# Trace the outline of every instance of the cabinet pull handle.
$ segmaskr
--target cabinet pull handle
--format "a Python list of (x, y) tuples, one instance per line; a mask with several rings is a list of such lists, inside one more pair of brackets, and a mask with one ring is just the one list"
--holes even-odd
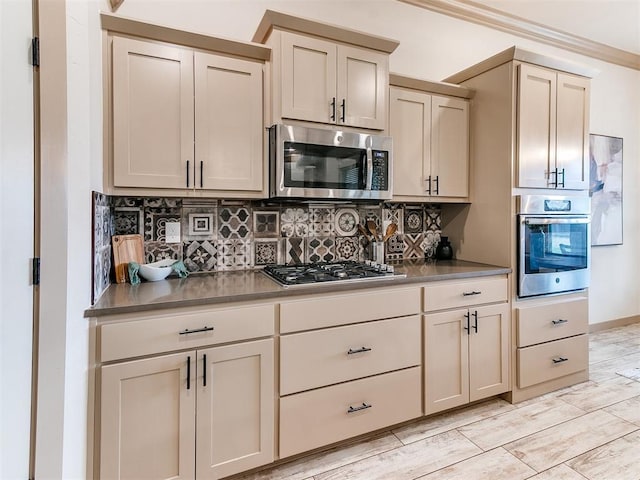
[(332, 100), (330, 104), (331, 107), (330, 120), (335, 121), (336, 119), (336, 98), (332, 96)]
[(558, 319), (556, 320), (552, 320), (552, 324), (554, 325), (565, 324), (563, 323), (568, 323), (568, 320), (566, 319)]
[(341, 114), (341, 119), (339, 119), (343, 122), (345, 122), (346, 112), (346, 99), (343, 98), (341, 104), (342, 113)]
[(557, 168), (552, 171), (549, 172), (549, 176), (553, 175), (554, 176), (554, 180), (553, 181), (549, 181), (550, 186), (552, 186), (555, 188), (559, 187), (558, 186), (558, 170)]
[(179, 335), (186, 335), (194, 333), (199, 333), (203, 332), (212, 331), (214, 330), (214, 327), (210, 327), (206, 326), (205, 327), (198, 329), (190, 330), (186, 327), (185, 330), (179, 332)]
[(201, 159), (200, 164), (200, 188), (203, 188), (203, 162)]
[(207, 355), (205, 354), (203, 354), (203, 387), (206, 387), (207, 377), (206, 368), (207, 370)]
[(439, 175), (436, 175), (435, 180), (435, 195), (439, 195)]
[(468, 312), (464, 314), (464, 316), (466, 320), (466, 326), (462, 327), (467, 331), (468, 336), (470, 333), (470, 316), (469, 312)]
[(474, 323), (473, 328), (476, 334), (478, 331), (478, 314), (477, 310), (472, 314), (474, 317)]
[(190, 184), (190, 162), (188, 159), (186, 162), (186, 187), (189, 188)]
[(568, 361), (568, 358), (559, 356), (561, 357), (556, 358), (552, 358), (553, 363), (556, 364), (562, 363)]
[(350, 406), (346, 413), (348, 414), (367, 409), (372, 407), (372, 405), (371, 404), (367, 404), (364, 402), (363, 401), (362, 405), (356, 407)]
[(483, 292), (479, 291), (473, 291), (469, 292), (463, 292), (462, 295), (464, 296), (468, 296), (479, 295)]
[(361, 353), (372, 351), (372, 348), (364, 347), (364, 346), (356, 350), (355, 348), (355, 350), (351, 348), (347, 351), (347, 355), (351, 355)]
[(429, 195), (431, 195), (431, 175), (429, 175), (426, 181), (426, 182), (428, 186), (426, 189), (426, 193)]
[(190, 390), (190, 383), (191, 365), (191, 358), (189, 355), (187, 358), (187, 390)]
[[(563, 167), (560, 173), (561, 177), (562, 175), (562, 180), (561, 185), (556, 185), (557, 187), (560, 186), (563, 188), (565, 188), (565, 170)], [(558, 184), (557, 180), (556, 181)]]

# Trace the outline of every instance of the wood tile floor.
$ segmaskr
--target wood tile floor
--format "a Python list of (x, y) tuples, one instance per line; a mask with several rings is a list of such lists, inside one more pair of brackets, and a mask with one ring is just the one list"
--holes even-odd
[(313, 455), (239, 478), (243, 480), (452, 480), (524, 480), (640, 480), (640, 379), (635, 380), (640, 364), (640, 323), (590, 334), (590, 381), (511, 406), (501, 399), (494, 399), (459, 410), (428, 418), (401, 428), (382, 433), (374, 438)]

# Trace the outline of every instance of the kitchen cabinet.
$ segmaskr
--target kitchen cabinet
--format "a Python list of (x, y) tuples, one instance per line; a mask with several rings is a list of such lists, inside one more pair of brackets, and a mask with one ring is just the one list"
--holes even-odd
[[(469, 101), (465, 98), (434, 94), (403, 86), (408, 85), (436, 89), (439, 85), (432, 82), (415, 81), (392, 74), (390, 92), (389, 131), (394, 140), (394, 198), (402, 199), (427, 200), (431, 199), (439, 201), (445, 199), (455, 201), (467, 200), (469, 196)], [(471, 91), (457, 87), (446, 86), (460, 95), (469, 96)]]
[[(100, 327), (101, 361), (115, 360), (99, 367), (100, 388), (99, 415), (99, 479), (144, 478), (178, 478), (217, 479), (269, 463), (274, 460), (274, 338), (247, 339), (273, 334), (273, 305), (260, 305), (232, 309), (219, 309), (181, 315), (160, 315), (156, 318), (143, 318), (105, 324)], [(166, 348), (167, 342), (177, 344), (179, 348), (198, 347), (175, 353), (158, 353)], [(137, 341), (142, 345), (138, 351), (131, 349)], [(154, 357), (136, 358), (154, 351)], [(169, 336), (167, 329), (170, 325), (174, 327)], [(230, 344), (228, 340), (246, 340)]]
[(374, 130), (387, 130), (388, 80), (388, 55), (399, 45), (395, 41), (267, 10), (253, 40), (271, 46), (273, 51), (272, 66), (272, 123), (288, 123), (292, 121), (312, 122)]
[[(425, 413), (430, 414), (509, 391), (509, 355), (510, 307), (507, 301), (507, 278), (490, 278), (481, 280), (458, 282), (443, 282), (425, 287), (424, 296), (425, 311), (424, 320), (424, 369)], [(438, 299), (435, 304), (428, 303), (431, 298)], [(482, 306), (483, 302), (499, 302)], [(465, 304), (470, 305), (464, 308), (456, 308)], [(450, 294), (442, 296), (442, 291)], [(483, 300), (475, 298), (484, 296)]]
[(588, 131), (590, 84), (588, 79), (528, 64), (518, 64), (518, 129), (517, 134), (518, 156), (518, 186), (524, 188), (546, 188), (580, 190), (588, 189), (589, 176), (588, 163)]
[(111, 88), (112, 164), (108, 166), (114, 189), (144, 189), (151, 192), (160, 189), (176, 194), (206, 196), (238, 196), (261, 197), (265, 191), (266, 178), (263, 131), (263, 61), (220, 53), (203, 51), (155, 41), (112, 35)]

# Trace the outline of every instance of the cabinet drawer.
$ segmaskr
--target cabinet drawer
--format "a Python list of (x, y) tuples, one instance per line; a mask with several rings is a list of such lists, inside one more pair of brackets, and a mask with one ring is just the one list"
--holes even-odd
[(421, 367), (414, 367), (408, 369), (350, 382), (285, 397), (280, 400), (280, 457), (282, 458), (417, 417), (421, 416)]
[(508, 284), (506, 276), (495, 277), (477, 278), (456, 281), (435, 282), (424, 286), (424, 311), (428, 312), (452, 308), (456, 308), (489, 303), (507, 301), (508, 297)]
[(419, 365), (421, 360), (421, 335), (420, 316), (414, 316), (378, 321), (282, 336), (280, 344), (280, 394), (284, 395), (412, 366)]
[(518, 387), (523, 388), (584, 370), (588, 367), (588, 336), (587, 334), (520, 349), (517, 350)]
[[(212, 310), (186, 314), (177, 314), (159, 315), (155, 317), (99, 326), (100, 361), (105, 362), (113, 360), (223, 343), (274, 335), (274, 305), (261, 305)], [(185, 330), (197, 332), (184, 334)]]
[(517, 308), (517, 341), (518, 347), (522, 347), (585, 333), (588, 331), (588, 298), (580, 298), (574, 300), (558, 302), (535, 306)]
[(342, 325), (359, 322), (418, 314), (420, 310), (420, 304), (419, 287), (388, 290), (370, 290), (366, 292), (333, 295), (317, 298), (282, 303), (280, 307), (280, 333), (288, 333), (319, 328)]

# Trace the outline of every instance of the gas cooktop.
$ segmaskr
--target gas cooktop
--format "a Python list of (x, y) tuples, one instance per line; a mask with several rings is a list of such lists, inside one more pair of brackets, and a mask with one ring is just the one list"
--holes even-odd
[(394, 272), (393, 266), (384, 264), (378, 264), (368, 261), (364, 263), (352, 261), (291, 265), (270, 265), (263, 268), (264, 273), (281, 285), (287, 287), (330, 282), (348, 282), (382, 280), (392, 278), (405, 278), (406, 274), (399, 274)]

